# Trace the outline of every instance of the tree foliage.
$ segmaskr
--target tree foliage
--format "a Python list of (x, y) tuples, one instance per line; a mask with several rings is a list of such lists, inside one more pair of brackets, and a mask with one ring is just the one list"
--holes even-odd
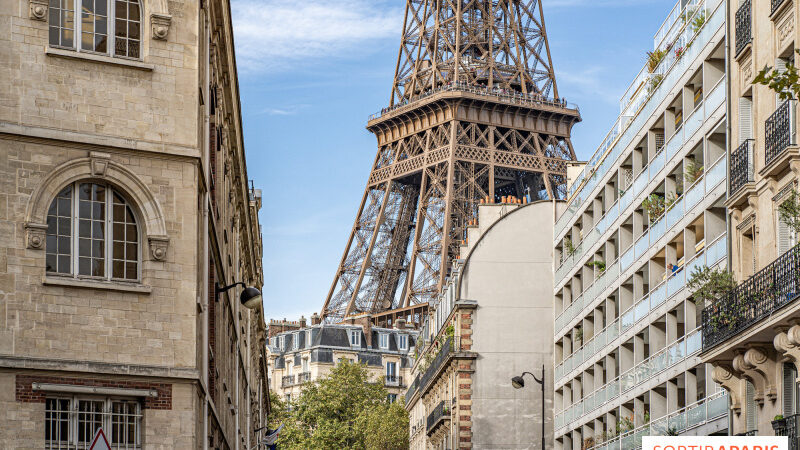
[(408, 449), (408, 416), (400, 404), (390, 404), (387, 399), (387, 391), (378, 380), (371, 379), (364, 365), (343, 361), (337, 364), (329, 376), (305, 385), (299, 397), (288, 405), (274, 397), (270, 419), (271, 428), (282, 422), (285, 426), (278, 440), (278, 449), (288, 449), (326, 448), (367, 450), (378, 449)]
[(765, 66), (755, 77), (753, 83), (763, 85), (768, 87), (775, 92), (776, 92), (781, 100), (800, 99), (800, 75), (794, 64), (787, 63), (785, 70), (774, 69), (769, 66)]
[(736, 287), (736, 283), (733, 275), (729, 272), (704, 266), (692, 272), (688, 281), (687, 286), (700, 307), (712, 305), (723, 297), (727, 293)]
[(797, 233), (800, 233), (800, 195), (796, 189), (792, 189), (786, 200), (781, 203), (778, 209), (781, 220)]

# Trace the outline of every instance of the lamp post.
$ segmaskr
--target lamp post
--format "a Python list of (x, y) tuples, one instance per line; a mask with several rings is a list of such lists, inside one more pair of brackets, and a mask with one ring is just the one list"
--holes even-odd
[(222, 286), (219, 284), (215, 284), (215, 300), (218, 300), (220, 294), (240, 285), (244, 288), (240, 295), (240, 301), (243, 306), (249, 309), (255, 309), (262, 300), (262, 294), (256, 287), (248, 287), (242, 282), (237, 282), (227, 286)]
[(528, 374), (538, 383), (541, 385), (542, 395), (542, 416), (541, 420), (542, 436), (542, 444), (541, 449), (545, 450), (545, 402), (545, 367), (543, 364), (542, 369), (542, 375), (540, 379), (530, 372), (524, 372), (519, 376), (512, 377), (512, 386), (516, 389), (520, 389), (524, 387), (524, 375)]

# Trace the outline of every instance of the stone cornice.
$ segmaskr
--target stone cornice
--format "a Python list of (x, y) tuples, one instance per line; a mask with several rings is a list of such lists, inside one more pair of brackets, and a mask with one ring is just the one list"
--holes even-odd
[(200, 379), (200, 372), (195, 368), (184, 368), (160, 366), (131, 364), (111, 363), (93, 361), (12, 356), (6, 355), (0, 355), (0, 369), (19, 369), (82, 373), (87, 373), (101, 375), (118, 375), (191, 380), (195, 381)]

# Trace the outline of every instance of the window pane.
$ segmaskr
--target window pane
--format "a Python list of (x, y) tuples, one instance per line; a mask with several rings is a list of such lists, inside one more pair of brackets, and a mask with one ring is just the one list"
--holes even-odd
[[(117, 1), (115, 11), (116, 9), (116, 18), (119, 19), (127, 19), (127, 13), (126, 2), (122, 1)], [(118, 20), (119, 24), (120, 20)]]
[(80, 400), (77, 414), (78, 426), (78, 440), (80, 444), (90, 443), (96, 432), (102, 425), (103, 401), (96, 401)]
[(115, 34), (117, 37), (115, 48), (115, 54), (121, 56), (139, 58), (139, 53), (140, 19), (140, 8), (137, 1), (121, 0), (115, 2), (116, 19), (115, 26)]
[(91, 259), (82, 257), (80, 258), (79, 259), (79, 274), (82, 275), (90, 275), (92, 274), (91, 265)]
[[(113, 255), (114, 262), (113, 267), (113, 276), (116, 278), (133, 279), (138, 279), (138, 231), (136, 222), (132, 211), (123, 198), (115, 193), (113, 197), (114, 203), (113, 238), (114, 242)], [(119, 266), (124, 267), (124, 275), (119, 268)], [(124, 214), (119, 213), (124, 210)]]
[(100, 277), (105, 276), (105, 260), (102, 258), (92, 258), (92, 276), (96, 276)]
[(112, 269), (113, 271), (112, 276), (115, 278), (125, 278), (125, 264), (123, 261), (119, 260), (114, 260), (112, 265)]
[(70, 242), (71, 234), (71, 209), (72, 187), (68, 186), (61, 191), (52, 202), (48, 212), (47, 221), (48, 227), (46, 233), (47, 238), (46, 243), (47, 269), (49, 272), (64, 273), (70, 273), (69, 265), (61, 265), (57, 263), (63, 255), (68, 261), (71, 254), (71, 246)]

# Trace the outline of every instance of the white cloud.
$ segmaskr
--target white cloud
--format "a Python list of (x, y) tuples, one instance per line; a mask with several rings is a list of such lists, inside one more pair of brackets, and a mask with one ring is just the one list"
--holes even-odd
[(577, 7), (575, 6), (600, 8), (607, 7), (638, 6), (653, 3), (664, 3), (664, 0), (546, 0), (543, 4), (544, 12), (547, 13), (548, 9), (566, 7)]
[(559, 93), (565, 93), (570, 92), (584, 96), (592, 96), (610, 104), (617, 105), (620, 99), (621, 92), (616, 89), (620, 88), (618, 79), (614, 79), (614, 73), (607, 68), (600, 66), (588, 66), (575, 70), (557, 71), (557, 77), (559, 88)]
[(386, 7), (386, 0), (233, 0), (232, 5), (238, 65), (242, 71), (261, 72), (287, 69), (304, 60), (345, 56), (359, 46), (372, 47), (375, 40), (390, 38), (400, 40), (403, 12), (400, 2), (391, 2), (392, 7)]

